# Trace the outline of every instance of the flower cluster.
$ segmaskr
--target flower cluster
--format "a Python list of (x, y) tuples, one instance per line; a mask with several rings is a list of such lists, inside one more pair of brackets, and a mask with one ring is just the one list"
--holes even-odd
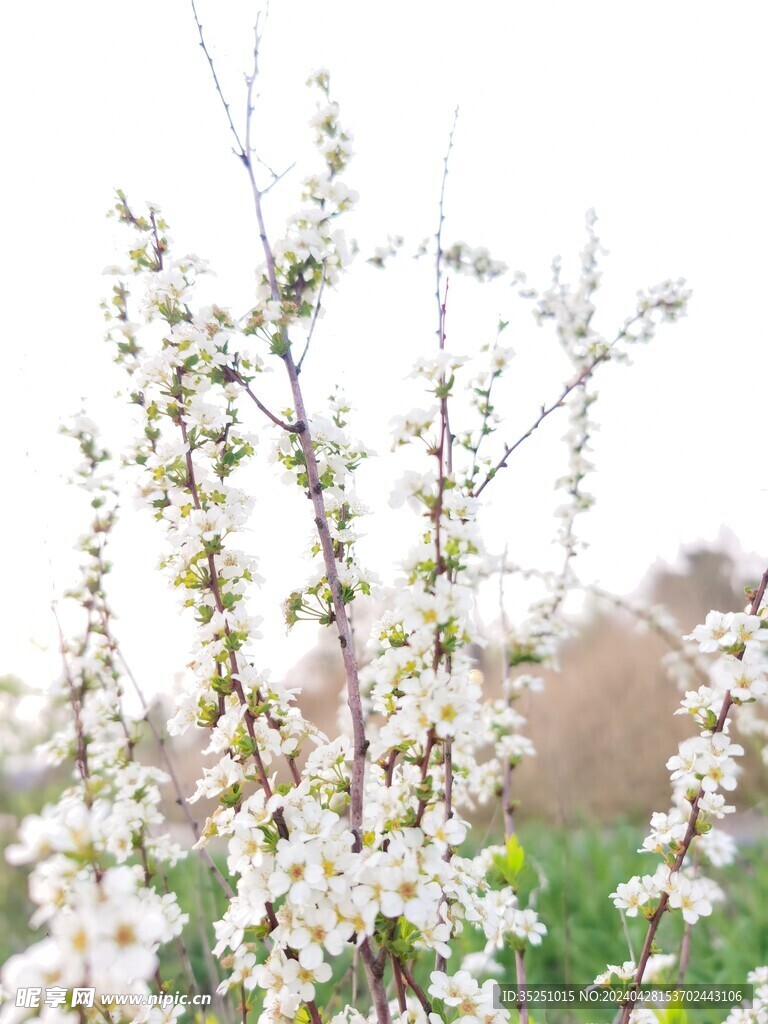
[(487, 248), (483, 247), (472, 247), (462, 241), (457, 241), (442, 252), (442, 261), (448, 269), (471, 276), (482, 282), (486, 282), (504, 274), (508, 268), (503, 262), (492, 258)]
[[(22, 821), (18, 843), (5, 852), (10, 863), (33, 865), (28, 891), (35, 908), (31, 925), (45, 928), (46, 937), (7, 962), (1, 979), (7, 992), (28, 986), (95, 987), (99, 996), (129, 990), (140, 994), (159, 981), (157, 948), (180, 935), (185, 919), (173, 893), (160, 891), (153, 882), (183, 854), (164, 831), (159, 786), (169, 780), (163, 771), (135, 760), (133, 751), (139, 739), (139, 724), (124, 712), (117, 652), (103, 582), (109, 566), (105, 556), (106, 543), (115, 520), (115, 493), (107, 467), (108, 453), (99, 445), (95, 425), (80, 416), (68, 432), (79, 441), (82, 458), (77, 474), (95, 512), (91, 528), (78, 545), (82, 560), (81, 582), (67, 596), (80, 604), (86, 619), (82, 634), (70, 640), (61, 637), (63, 672), (50, 694), (52, 702), (69, 706), (68, 723), (45, 744), (44, 752), (53, 764), (74, 763), (74, 780), (55, 803)], [(29, 1011), (9, 1005), (2, 1010), (2, 1020), (22, 1020)], [(137, 1019), (140, 1008), (114, 1008), (117, 1020), (122, 1015)], [(40, 1017), (59, 1020), (62, 1011), (45, 1005)]]
[(330, 77), (326, 69), (318, 69), (306, 83), (318, 90), (320, 98), (311, 123), (314, 129), (316, 146), (323, 159), (322, 169), (304, 179), (300, 207), (289, 220), (282, 238), (272, 243), (269, 255), (258, 275), (256, 302), (249, 319), (249, 330), (268, 340), (273, 354), (285, 354), (288, 346), (286, 328), (298, 325), (309, 332), (320, 313), (323, 288), (327, 286), (333, 287), (352, 257), (344, 231), (335, 227), (336, 219), (355, 205), (359, 196), (339, 179), (352, 154), (350, 133), (339, 123), (339, 106), (330, 98)]

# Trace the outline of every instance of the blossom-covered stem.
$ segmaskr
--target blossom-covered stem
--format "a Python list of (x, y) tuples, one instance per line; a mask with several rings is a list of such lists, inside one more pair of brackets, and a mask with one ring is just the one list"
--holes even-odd
[[(648, 930), (634, 977), (635, 984), (642, 983), (648, 960), (651, 954), (655, 936), (669, 901), (669, 893), (665, 891), (661, 896), (655, 911), (650, 920)], [(699, 814), (699, 806), (705, 792), (701, 785), (692, 803), (685, 834), (680, 842), (679, 850), (671, 867), (671, 873), (675, 873), (681, 868), (693, 839), (697, 833), (697, 825)], [(731, 696), (730, 690), (726, 690), (716, 724), (712, 730), (713, 735), (722, 732), (733, 702)], [(768, 583), (768, 569), (766, 569), (753, 596), (749, 614), (756, 615), (760, 608)], [(628, 1024), (632, 1009), (632, 1003), (627, 1003), (622, 1009), (621, 1024)], [(744, 649), (736, 657), (738, 661), (743, 659)]]
[[(268, 799), (273, 796), (255, 736), (253, 715), (248, 707), (247, 702), (240, 678), (240, 668), (238, 659), (235, 651), (229, 651), (229, 660), (233, 678), (233, 686), (240, 702), (245, 708), (244, 718), (250, 738), (254, 741), (253, 756), (259, 775), (259, 781)], [(196, 479), (186, 424), (183, 415), (179, 412), (177, 420), (185, 446), (185, 460), (187, 472), (187, 485), (196, 509), (202, 509)], [(218, 572), (214, 555), (209, 552), (207, 559), (209, 578), (209, 585), (218, 612), (224, 614), (225, 610), (218, 581)], [(177, 369), (176, 374), (179, 390), (178, 401), (180, 410), (183, 404), (182, 371)], [(300, 781), (300, 775), (293, 759), (287, 758), (295, 782)], [(229, 626), (225, 621), (224, 630), (226, 637), (230, 636)], [(276, 819), (279, 829), (281, 823)], [(257, 694), (259, 701), (263, 699)]]
[[(297, 431), (307, 471), (310, 498), (312, 502), (342, 652), (348, 699), (353, 725), (353, 762), (350, 785), (350, 826), (356, 852), (362, 848), (362, 833), (365, 762), (367, 747), (356, 657), (351, 628), (345, 607), (333, 545), (330, 535), (318, 466), (299, 380), (299, 371), (293, 359), (286, 330), (282, 330), (286, 350), (282, 354), (290, 382), (297, 422), (303, 429)], [(235, 128), (207, 46), (193, 0), (192, 8), (202, 47), (211, 70), (217, 92), (225, 109), (228, 122), (238, 147), (236, 153), (246, 170), (251, 188), (260, 240), (264, 255), (269, 289), (273, 300), (279, 302), (281, 297), (277, 277), (274, 254), (269, 240), (263, 215), (262, 196), (254, 171), (251, 139), (253, 86), (258, 73), (260, 36), (258, 21), (255, 30), (252, 73), (247, 79), (247, 105), (244, 144)], [(386, 992), (379, 974), (375, 971), (375, 959), (369, 938), (365, 938), (360, 947), (366, 977), (379, 1024), (392, 1024)], [(313, 1021), (317, 1012), (309, 1008)]]
[[(114, 511), (107, 521), (108, 527), (92, 526), (101, 538), (94, 556), (98, 586), (89, 586), (90, 595), (86, 604), (89, 614), (89, 624), (85, 637), (90, 633), (94, 619), (99, 620), (95, 630), (100, 630), (105, 642), (104, 663), (112, 678), (118, 679), (117, 659), (126, 664), (114, 635), (112, 627), (112, 614), (102, 588), (104, 579), (109, 570), (104, 557), (106, 537), (114, 521)], [(167, 896), (172, 893), (167, 873), (160, 867), (153, 871), (150, 864), (146, 841), (146, 828), (142, 828), (135, 841), (144, 873), (144, 884), (149, 889), (153, 876), (158, 875)], [(169, 755), (153, 724), (148, 719), (148, 704), (134, 676), (128, 673), (145, 712), (145, 718), (170, 770), (169, 775), (173, 779), (180, 804), (186, 804)], [(132, 735), (122, 707), (122, 691), (120, 688), (115, 712), (125, 739), (125, 752), (128, 763), (136, 764), (135, 751), (136, 741)], [(180, 933), (174, 940), (185, 972), (193, 990), (199, 992), (188, 950)], [(164, 991), (163, 980), (158, 966), (155, 971), (154, 978), (160, 992)], [(76, 711), (78, 742), (82, 728)], [(156, 244), (156, 252), (161, 260), (161, 249)], [(153, 219), (154, 234), (157, 240), (156, 226)], [(64, 643), (60, 625), (59, 632)], [(227, 889), (232, 893), (222, 876)]]
[(468, 478), (470, 486), (473, 485), (479, 468), (478, 463), (479, 453), (482, 443), (489, 431), (489, 425), (492, 407), (490, 401), (494, 383), (499, 375), (498, 371), (497, 373), (492, 373), (485, 392), (482, 407), (482, 417), (479, 430), (477, 443), (471, 448), (472, 454), (472, 463)]
[[(272, 792), (255, 738), (254, 717), (248, 705), (240, 678), (240, 665), (235, 651), (229, 651), (229, 660), (233, 678), (233, 686), (240, 702), (245, 708), (244, 718), (250, 738), (254, 740), (253, 755), (259, 774), (260, 783), (267, 797), (271, 798)], [(196, 509), (203, 509), (200, 501), (186, 423), (180, 411), (177, 420), (185, 447), (185, 461), (187, 472), (187, 485)], [(214, 555), (210, 552), (207, 556), (209, 576), (209, 584), (218, 613), (224, 614), (225, 609), (218, 580), (218, 571)], [(293, 757), (286, 757), (295, 784), (300, 781), (300, 774)], [(178, 397), (179, 409), (183, 407), (182, 371), (178, 368), (176, 375), (179, 391)], [(225, 619), (224, 631), (226, 636), (230, 637), (230, 629)], [(257, 699), (262, 702), (262, 696), (257, 689)], [(276, 819), (279, 829), (281, 823)], [(270, 724), (275, 726), (270, 717)]]
[[(146, 846), (146, 833), (143, 828), (136, 838), (137, 850), (144, 876), (144, 884), (146, 888), (151, 888), (154, 875), (159, 872), (166, 893), (171, 892), (167, 876), (164, 871), (154, 872), (151, 867)], [(176, 939), (176, 944), (185, 970), (193, 990), (197, 991), (197, 987), (186, 947), (180, 934)], [(126, 743), (125, 748), (127, 759), (130, 763), (135, 763), (134, 750), (135, 744), (122, 711), (119, 707), (117, 713), (124, 734)], [(109, 660), (105, 661), (106, 666), (112, 668), (113, 641), (107, 625), (104, 630), (105, 636), (109, 645)], [(160, 993), (164, 991), (164, 985), (159, 966), (154, 971), (154, 979)]]
[[(443, 742), (444, 778), (444, 819), (446, 824), (453, 815), (453, 766), (452, 743), (451, 737), (447, 736)], [(447, 959), (442, 953), (437, 952), (435, 958), (435, 970), (439, 972), (445, 972), (447, 964)], [(452, 855), (450, 846), (447, 846), (443, 856), (444, 860), (449, 861)]]
[[(358, 851), (362, 845), (362, 832), (365, 761), (367, 746), (356, 656), (351, 629), (343, 598), (336, 560), (330, 535), (315, 451), (310, 433), (303, 395), (299, 380), (299, 372), (285, 336), (287, 350), (282, 356), (289, 379), (298, 424), (304, 428), (298, 431), (306, 466), (309, 489), (329, 587), (331, 591), (334, 611), (342, 653), (350, 712), (352, 717), (354, 746), (352, 775), (350, 786), (350, 825)], [(273, 300), (279, 302), (281, 297), (277, 278), (274, 255), (267, 233), (263, 214), (262, 193), (257, 183), (253, 166), (251, 142), (252, 106), (252, 88), (258, 73), (259, 48), (260, 38), (257, 25), (254, 48), (252, 75), (248, 76), (245, 145), (238, 154), (246, 169), (251, 187), (260, 239), (265, 259), (270, 290)]]
[[(449, 385), (443, 372), (439, 383), (440, 405), (440, 441), (437, 453), (438, 471), (438, 483), (437, 498), (433, 512), (435, 527), (435, 576), (444, 575), (447, 571), (441, 548), (441, 522), (447, 476), (452, 472), (452, 452), (453, 440), (450, 428), (448, 401)], [(445, 185), (448, 171), (448, 163), (458, 110), (457, 109), (445, 158), (440, 200), (440, 224), (437, 235), (437, 294), (439, 314), (438, 334), (440, 351), (444, 352), (446, 338), (445, 323), (449, 283), (446, 279), (444, 295), (440, 300), (441, 269), (440, 264), (442, 254), (440, 241), (442, 229)], [(444, 819), (446, 824), (452, 816), (453, 766), (451, 738), (448, 734), (442, 741), (444, 773)], [(433, 668), (436, 672), (443, 654), (439, 625), (435, 632), (434, 657)], [(438, 951), (435, 958), (435, 971), (445, 972), (446, 958)], [(444, 857), (446, 861), (450, 860), (451, 854), (450, 846), (446, 846)], [(446, 660), (447, 672), (451, 673), (451, 658), (449, 654)], [(452, 573), (448, 576), (453, 580), (456, 574)], [(428, 755), (424, 763), (428, 767)]]
[[(354, 836), (357, 851), (362, 847), (362, 830), (365, 763), (368, 744), (365, 735), (364, 714), (360, 692), (358, 663), (338, 569), (329, 527), (317, 461), (309, 428), (299, 433), (301, 447), (305, 458), (310, 497), (315, 515), (315, 524), (320, 542), (327, 580), (331, 593), (345, 674), (348, 704), (352, 718), (353, 734), (353, 761), (350, 788), (350, 828)], [(308, 420), (298, 374), (290, 349), (282, 356), (289, 378), (296, 414), (299, 421), (306, 424)]]
[[(510, 455), (534, 433), (545, 419), (552, 413), (563, 406), (567, 397), (577, 388), (585, 384), (601, 364), (610, 360), (614, 349), (622, 340), (631, 337), (630, 330), (635, 324), (644, 322), (644, 312), (638, 312), (627, 320), (613, 341), (604, 345), (571, 382), (566, 385), (556, 400), (548, 406), (542, 406), (538, 416), (527, 430), (512, 444), (505, 446), (503, 454), (494, 466), (489, 469), (478, 488), (473, 488), (471, 495), (478, 497), (500, 470), (506, 468)], [(657, 304), (663, 309), (667, 309), (662, 300)]]

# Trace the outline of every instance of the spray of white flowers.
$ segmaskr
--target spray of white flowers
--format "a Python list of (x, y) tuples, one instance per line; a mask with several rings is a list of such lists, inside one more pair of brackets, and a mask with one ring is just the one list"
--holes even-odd
[[(526, 859), (514, 826), (513, 768), (535, 753), (514, 704), (521, 692), (541, 688), (530, 668), (553, 658), (564, 594), (575, 587), (576, 517), (593, 503), (582, 484), (588, 474), (595, 372), (685, 313), (689, 292), (680, 280), (639, 293), (637, 306), (610, 341), (592, 326), (600, 246), (590, 214), (578, 283), (567, 287), (556, 264), (553, 285), (536, 299), (536, 320), (552, 322), (573, 374), (515, 442), (495, 443), (503, 418), (493, 401), (515, 355), (499, 331), (472, 359), (448, 346), (449, 282), (445, 272), (468, 272), (482, 282), (507, 270), (484, 249), (442, 242), (446, 155), (435, 249), (437, 344), (419, 355), (412, 370), (424, 391), (423, 405), (394, 417), (392, 448), (420, 455), (420, 468), (405, 470), (391, 501), (411, 515), (412, 545), (398, 565), (391, 600), (370, 631), (365, 665), (351, 628), (351, 608), (378, 591), (379, 581), (358, 559), (359, 520), (369, 512), (356, 492), (356, 469), (372, 454), (351, 432), (352, 404), (338, 392), (321, 412), (307, 412), (301, 375), (327, 291), (337, 286), (352, 254), (339, 220), (357, 198), (343, 180), (352, 148), (324, 68), (309, 79), (319, 101), (312, 124), (320, 160), (301, 185), (298, 209), (279, 238), (269, 238), (263, 212), (264, 197), (281, 175), (261, 186), (250, 130), (259, 48), (258, 27), (244, 126), (238, 129), (221, 94), (237, 155), (249, 178), (262, 257), (252, 306), (244, 316), (198, 299), (205, 263), (177, 253), (159, 206), (136, 207), (119, 191), (113, 214), (130, 239), (105, 309), (116, 359), (125, 369), (139, 425), (130, 457), (142, 499), (164, 536), (163, 572), (196, 629), (188, 682), (168, 726), (172, 736), (199, 729), (207, 734), (206, 762), (189, 801), (214, 801), (196, 846), (201, 853), (214, 838), (226, 844), (227, 910), (215, 924), (215, 947), (225, 974), (218, 993), (261, 1024), (401, 1022), (420, 1024), (502, 1024), (510, 1014), (493, 1006), (493, 985), (449, 964), (458, 936), (469, 927), (481, 933), (487, 958), (505, 944), (514, 950), (519, 983), (525, 981), (525, 950), (547, 936), (532, 900), (521, 906), (517, 883)], [(71, 724), (48, 748), (53, 758), (73, 757), (78, 777), (56, 805), (25, 821), (13, 860), (36, 863), (31, 892), (49, 936), (3, 969), (6, 987), (36, 977), (65, 986), (88, 983), (107, 991), (159, 985), (157, 948), (179, 936), (184, 920), (172, 893), (159, 894), (152, 878), (181, 853), (156, 827), (160, 770), (136, 763), (134, 725), (121, 709), (119, 680), (103, 587), (103, 545), (114, 512), (109, 482), (97, 472), (104, 459), (90, 424), (77, 427), (98, 519), (82, 549), (88, 557), (78, 596), (88, 616), (83, 637), (63, 644), (62, 694), (71, 702)], [(706, 686), (687, 693), (680, 710), (692, 716), (698, 732), (670, 761), (674, 807), (654, 816), (642, 849), (662, 857), (659, 869), (618, 886), (612, 898), (628, 917), (644, 916), (650, 922), (641, 955), (623, 974), (643, 980), (663, 913), (679, 911), (688, 923), (710, 913), (721, 892), (686, 859), (694, 839), (713, 863), (725, 863), (731, 851), (710, 826), (727, 812), (742, 748), (728, 737), (729, 711), (765, 695), (763, 580), (746, 614), (712, 615), (691, 637), (718, 659)], [(498, 698), (485, 694), (474, 651), (483, 641), (475, 612), (476, 586), (490, 566), (506, 573), (507, 558), (486, 552), (478, 524), (490, 484), (547, 417), (566, 407), (568, 470), (558, 483), (567, 499), (559, 513), (563, 566), (522, 626), (507, 623), (501, 598), (503, 689)], [(288, 628), (307, 621), (335, 631), (344, 672), (351, 735), (330, 739), (302, 714), (296, 693), (271, 676), (259, 647), (259, 564), (248, 546), (248, 525), (262, 513), (246, 483), (259, 445), (267, 446), (287, 485), (305, 502), (311, 539), (307, 579), (283, 596)], [(502, 804), (505, 843), (465, 854), (468, 809), (497, 800)], [(319, 994), (355, 973), (361, 962), (368, 989), (343, 1007), (320, 1005)], [(272, 365), (285, 372), (292, 406), (274, 412), (265, 404), (260, 383)], [(195, 10), (201, 44), (220, 94), (219, 79)], [(372, 258), (380, 264), (403, 243), (399, 238)]]

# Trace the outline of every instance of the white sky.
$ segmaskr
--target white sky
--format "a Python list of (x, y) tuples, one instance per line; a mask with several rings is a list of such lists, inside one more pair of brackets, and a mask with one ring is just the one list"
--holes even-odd
[[(362, 194), (359, 210), (347, 226), (366, 251), (401, 232), (412, 248), (435, 229), (441, 163), (454, 106), (461, 108), (449, 180), (445, 237), (488, 246), (493, 255), (544, 287), (556, 252), (575, 270), (586, 208), (596, 207), (607, 256), (597, 322), (609, 336), (632, 309), (635, 291), (668, 276), (686, 276), (694, 291), (689, 318), (637, 353), (634, 366), (605, 368), (597, 413), (602, 429), (595, 442), (597, 507), (580, 528), (592, 547), (580, 560), (581, 575), (621, 592), (633, 588), (655, 557), (674, 558), (680, 544), (714, 536), (726, 524), (748, 548), (764, 551), (768, 496), (762, 451), (767, 349), (760, 311), (766, 282), (765, 7), (754, 3), (633, 2), (369, 2), (273, 0), (263, 53), (257, 149), (274, 167), (311, 157), (306, 121), (313, 107), (303, 81), (319, 64), (329, 67), (343, 122), (353, 130), (357, 155), (344, 178)], [(161, 203), (180, 247), (209, 259), (219, 276), (211, 285), (219, 302), (245, 310), (259, 254), (245, 178), (233, 155), (186, 0), (15, 4), (5, 17), (2, 80), (5, 139), (2, 266), (5, 363), (2, 377), (4, 585), (0, 588), (1, 668), (40, 684), (57, 667), (48, 602), (74, 578), (73, 541), (85, 524), (83, 503), (63, 483), (74, 460), (73, 444), (55, 435), (60, 421), (85, 405), (117, 450), (129, 441), (129, 422), (97, 307), (109, 284), (100, 271), (114, 259), (115, 225), (103, 220), (114, 188)], [(303, 377), (310, 407), (318, 410), (337, 378), (357, 404), (356, 432), (386, 456), (389, 417), (427, 401), (403, 382), (413, 357), (434, 344), (433, 268), (402, 255), (387, 274), (356, 265), (329, 306)], [(162, 549), (158, 532), (127, 500), (115, 547), (113, 597), (129, 656), (148, 689), (163, 687), (185, 661), (189, 633), (153, 567)], [(498, 316), (513, 320), (507, 340), (518, 352), (506, 397), (514, 439), (569, 375), (551, 333), (539, 329), (505, 282), (484, 289), (457, 278), (451, 284), (448, 348), (471, 352), (493, 337)], [(560, 562), (549, 546), (564, 419), (548, 427), (514, 457), (513, 469), (490, 490), (489, 545), (528, 562)], [(263, 595), (265, 662), (282, 672), (315, 637), (310, 626), (286, 639), (276, 605), (304, 576), (293, 547), (303, 548), (312, 524), (301, 495), (261, 480), (253, 540), (265, 575), (280, 577)], [(198, 0), (232, 105), (241, 103), (256, 5), (241, 0)], [(370, 520), (362, 555), (388, 582), (392, 563), (416, 524), (406, 511)], [(298, 171), (270, 195), (269, 224), (275, 234), (296, 203)], [(376, 461), (361, 478), (362, 498), (375, 505), (399, 471)], [(275, 407), (286, 399), (282, 374), (274, 373), (263, 389)]]

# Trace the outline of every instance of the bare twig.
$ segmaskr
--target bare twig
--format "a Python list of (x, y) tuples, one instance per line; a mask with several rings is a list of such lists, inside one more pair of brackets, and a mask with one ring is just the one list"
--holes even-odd
[(598, 356), (580, 372), (578, 376), (564, 387), (557, 399), (548, 406), (542, 406), (539, 415), (526, 432), (522, 435), (512, 444), (506, 446), (502, 456), (488, 472), (478, 488), (472, 490), (473, 496), (478, 497), (485, 489), (498, 472), (506, 467), (510, 455), (526, 440), (533, 434), (547, 417), (557, 409), (562, 407), (567, 396), (578, 387), (584, 384), (598, 366), (609, 359), (610, 351), (605, 351)]
[(613, 341), (593, 358), (570, 383), (566, 384), (556, 400), (548, 406), (542, 405), (539, 415), (524, 434), (513, 443), (506, 446), (500, 459), (487, 473), (480, 485), (470, 493), (476, 497), (480, 495), (500, 470), (506, 468), (508, 459), (513, 452), (536, 431), (543, 421), (552, 413), (563, 406), (566, 398), (578, 387), (584, 385), (591, 377), (598, 366), (610, 360), (614, 349), (621, 340), (627, 337), (629, 328), (641, 318), (641, 314), (637, 314), (626, 322)]
[(625, 912), (622, 908), (620, 911), (620, 915), (622, 926), (627, 943), (628, 948), (629, 958), (632, 962), (635, 962), (635, 955), (631, 935), (628, 928)]
[(453, 143), (459, 112), (458, 105), (455, 109), (452, 125), (449, 134), (448, 145), (443, 160), (443, 172), (440, 192), (438, 226), (435, 237), (436, 243), (435, 277), (436, 281), (435, 294), (438, 316), (438, 328), (437, 333), (441, 350), (444, 346), (444, 322), (445, 310), (442, 298), (442, 260), (443, 256), (442, 239), (442, 231), (445, 218), (445, 197), (450, 155), (453, 147)]
[(322, 299), (325, 283), (325, 260), (323, 260), (322, 267), (322, 274), (319, 287), (312, 320), (305, 345), (300, 358), (297, 363), (297, 374), (300, 374), (313, 337), (321, 308)]
[(190, 0), (192, 10), (200, 41), (200, 46), (208, 63), (216, 91), (220, 99), (225, 112), (229, 128), (235, 140), (236, 147), (234, 151), (239, 158), (245, 162), (248, 158), (247, 153), (231, 115), (230, 106), (225, 97), (217, 74), (215, 65), (204, 35), (203, 27), (199, 18), (195, 0)]
[[(117, 645), (116, 650), (126, 675), (131, 682), (144, 712), (144, 718), (156, 743), (176, 794), (176, 802), (180, 807), (196, 841), (199, 839), (200, 832), (180, 783), (173, 760), (168, 749), (166, 738), (152, 721), (150, 708), (134, 674), (127, 662), (121, 648)], [(197, 850), (227, 898), (231, 900), (234, 896), (234, 891), (211, 857), (205, 846)]]
[(296, 167), (295, 161), (286, 168), (282, 172), (276, 173), (255, 153), (253, 155), (259, 163), (267, 169), (271, 175), (273, 179), (270, 184), (262, 189), (262, 195), (266, 195), (273, 188)]

